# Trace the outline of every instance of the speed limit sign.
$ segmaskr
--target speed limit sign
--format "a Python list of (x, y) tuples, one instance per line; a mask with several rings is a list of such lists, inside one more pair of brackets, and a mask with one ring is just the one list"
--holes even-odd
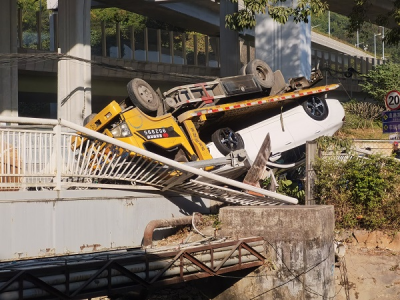
[(396, 90), (392, 90), (385, 96), (386, 107), (391, 110), (396, 110), (400, 108), (400, 92)]

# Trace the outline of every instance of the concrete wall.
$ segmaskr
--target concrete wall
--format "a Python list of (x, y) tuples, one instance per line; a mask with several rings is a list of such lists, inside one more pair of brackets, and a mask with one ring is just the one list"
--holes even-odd
[[(0, 224), (1, 228), (0, 237), (2, 244), (0, 248), (0, 261), (62, 255), (77, 253), (87, 253), (129, 247), (140, 247), (145, 227), (153, 219), (170, 219), (190, 215), (194, 212), (209, 213), (210, 200), (193, 199), (174, 195), (162, 195), (151, 192), (132, 192), (113, 190), (76, 190), (74, 191), (63, 191), (59, 193), (50, 191), (36, 191), (2, 192), (0, 196)], [(154, 233), (161, 239), (163, 230), (159, 230)]]
[(249, 274), (234, 274), (232, 277), (214, 281), (209, 280), (203, 287), (207, 286), (209, 292), (208, 296), (215, 300), (280, 299), (327, 299), (335, 296), (334, 285), (334, 251), (333, 247), (334, 231), (334, 211), (333, 206), (282, 206), (278, 207), (225, 207), (220, 210), (220, 218), (222, 225), (221, 235), (236, 238), (255, 236), (263, 236), (266, 242), (266, 264)]

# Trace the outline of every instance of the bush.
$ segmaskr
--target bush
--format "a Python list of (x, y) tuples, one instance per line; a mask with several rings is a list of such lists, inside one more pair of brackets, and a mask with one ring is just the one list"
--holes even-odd
[(367, 159), (364, 159), (354, 156), (345, 161), (339, 161), (335, 159), (318, 159), (314, 167), (316, 172), (317, 178), (315, 185), (315, 197), (319, 204), (327, 204), (335, 206), (336, 227), (341, 228), (359, 228), (371, 230), (377, 229), (400, 230), (400, 221), (398, 217), (400, 213), (400, 163), (392, 158), (373, 155)]
[(385, 109), (383, 105), (373, 103), (352, 101), (347, 103), (343, 104), (346, 114), (346, 121), (342, 129), (345, 133), (347, 129), (360, 129), (373, 128), (377, 126), (382, 127), (381, 123), (382, 113)]

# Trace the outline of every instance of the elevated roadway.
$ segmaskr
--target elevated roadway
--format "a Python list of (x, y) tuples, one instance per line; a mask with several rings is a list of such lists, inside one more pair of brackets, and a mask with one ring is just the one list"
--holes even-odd
[[(117, 7), (166, 22), (179, 27), (213, 36), (219, 35), (219, 25), (220, 27), (219, 17), (220, 7), (219, 0), (198, 0), (194, 1), (174, 0), (97, 0), (107, 6)], [(377, 17), (388, 14), (394, 7), (394, 0), (369, 0), (366, 13), (367, 21), (373, 23)], [(346, 0), (327, 0), (330, 11), (335, 12), (347, 16), (352, 12), (353, 2)], [(387, 27), (396, 29), (399, 25), (394, 22), (390, 22)]]
[[(211, 36), (220, 36), (220, 26), (224, 26), (220, 22), (220, 0), (201, 0), (188, 2), (180, 0), (118, 0), (114, 1), (108, 0), (100, 0), (98, 1), (108, 6), (113, 6), (140, 14), (169, 23), (175, 26), (202, 33)], [(311, 40), (314, 48), (321, 50), (328, 51), (332, 50), (354, 56), (372, 57), (363, 51), (336, 41), (320, 34), (313, 32), (311, 36)], [(367, 16), (372, 22), (379, 16), (388, 13), (393, 7), (394, 0), (384, 0), (382, 1), (372, 0), (368, 7)], [(349, 15), (352, 10), (352, 4), (345, 0), (328, 0), (330, 10), (345, 15)], [(246, 35), (254, 36), (254, 30), (247, 30)], [(396, 24), (389, 24), (393, 27), (399, 26)]]

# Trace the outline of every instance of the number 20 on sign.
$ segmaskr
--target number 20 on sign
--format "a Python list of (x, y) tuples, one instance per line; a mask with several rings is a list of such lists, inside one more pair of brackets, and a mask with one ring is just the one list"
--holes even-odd
[(398, 110), (400, 107), (400, 92), (396, 90), (393, 90), (388, 93), (387, 94), (385, 98), (386, 106), (388, 109), (393, 110)]

